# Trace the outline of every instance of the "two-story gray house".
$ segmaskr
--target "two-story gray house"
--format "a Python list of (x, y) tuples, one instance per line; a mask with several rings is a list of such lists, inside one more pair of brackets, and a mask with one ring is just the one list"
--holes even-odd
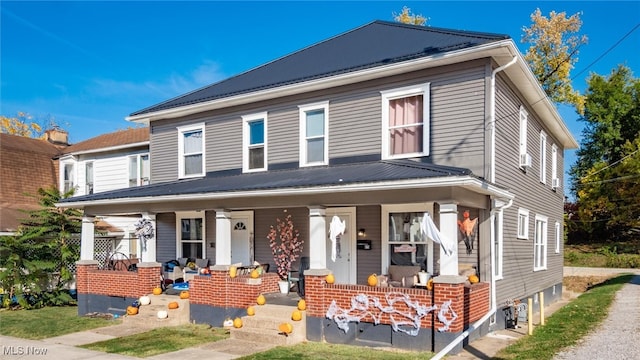
[[(513, 300), (533, 297), (537, 308), (542, 293), (547, 304), (561, 297), (563, 254), (563, 152), (578, 145), (509, 36), (375, 21), (331, 38), (209, 86), (132, 113), (127, 120), (150, 126), (151, 185), (70, 198), (59, 205), (83, 208), (86, 214), (81, 265), (87, 267), (78, 286), (81, 313), (113, 305), (113, 295), (129, 300), (150, 291), (148, 284), (128, 292), (110, 294), (91, 286), (97, 270), (93, 268), (92, 216), (115, 214), (148, 217), (155, 229), (138, 266), (138, 276), (156, 276), (162, 262), (182, 257), (207, 258), (213, 267), (210, 277), (197, 276), (191, 283), (191, 319), (216, 325), (226, 317), (252, 303), (256, 292), (226, 275), (229, 264), (274, 263), (266, 235), (277, 218), (289, 213), (304, 242), (303, 255), (309, 259), (306, 286), (308, 339), (350, 343), (375, 342), (399, 347), (441, 350), (467, 328), (480, 328), (479, 334), (506, 325), (504, 308)], [(398, 287), (366, 286), (369, 274), (390, 274), (400, 267), (407, 271), (427, 271), (434, 281), (429, 290), (414, 277), (403, 276)], [(415, 331), (405, 331), (388, 311), (398, 293), (404, 297), (404, 308), (451, 312), (427, 318), (422, 310), (411, 319)], [(382, 315), (359, 318), (352, 313), (345, 324), (340, 322), (335, 312), (349, 314), (349, 300), (360, 299), (386, 299), (388, 306), (369, 310)], [(208, 286), (216, 286), (217, 292), (246, 292), (246, 302), (227, 302), (197, 293)], [(339, 237), (332, 236), (330, 224), (335, 217), (345, 225)], [(468, 284), (465, 269), (476, 272), (481, 283)], [(323, 276), (333, 272), (337, 283), (327, 285)], [(427, 228), (436, 223), (436, 235)]]

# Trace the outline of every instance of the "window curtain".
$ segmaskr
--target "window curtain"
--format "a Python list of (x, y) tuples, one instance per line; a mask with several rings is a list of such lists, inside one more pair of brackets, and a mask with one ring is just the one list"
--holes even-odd
[(390, 154), (392, 155), (414, 153), (419, 153), (423, 151), (422, 147), (423, 141), (423, 95), (409, 97), (391, 100), (389, 102)]

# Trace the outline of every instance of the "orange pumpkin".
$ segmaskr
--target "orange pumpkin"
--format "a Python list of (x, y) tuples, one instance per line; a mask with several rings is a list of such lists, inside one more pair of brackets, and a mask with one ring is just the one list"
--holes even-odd
[(298, 301), (297, 308), (302, 311), (306, 310), (306, 301), (303, 299), (302, 299)]
[(293, 330), (293, 325), (289, 323), (283, 323), (278, 326), (279, 331), (286, 334), (290, 334)]
[(153, 289), (152, 293), (155, 295), (161, 295), (163, 291), (162, 292), (162, 288), (158, 287), (157, 287)]
[(333, 274), (328, 274), (325, 279), (328, 284), (333, 284), (335, 282), (335, 278)]
[(429, 279), (427, 282), (426, 287), (428, 290), (432, 290), (433, 288), (433, 279)]
[(368, 278), (367, 280), (367, 284), (370, 286), (377, 286), (378, 283), (377, 276), (376, 274), (371, 274)]
[(253, 269), (250, 274), (250, 277), (255, 279), (259, 277), (259, 272), (255, 269)]
[(179, 305), (177, 302), (174, 301), (169, 303), (168, 304), (168, 309), (176, 309), (180, 306)]
[(247, 309), (247, 315), (250, 316), (254, 316), (255, 314), (255, 308), (253, 306), (249, 306)]
[(233, 326), (236, 328), (241, 328), (243, 325), (241, 318), (238, 317), (233, 320)]
[(229, 269), (229, 274), (230, 278), (235, 278), (237, 275), (237, 267), (235, 266), (231, 266)]
[(181, 291), (179, 296), (181, 300), (182, 299), (188, 299), (190, 295), (188, 290), (184, 290), (186, 291)]
[(264, 305), (266, 303), (266, 299), (265, 299), (264, 295), (260, 294), (257, 299), (256, 301), (258, 305)]
[(292, 313), (291, 319), (294, 321), (300, 321), (302, 318), (302, 313), (298, 310), (294, 310)]
[(134, 306), (128, 306), (126, 310), (128, 316), (129, 315), (134, 315), (138, 314), (138, 308)]
[(468, 279), (471, 284), (474, 284), (479, 282), (479, 279), (477, 275), (470, 275)]

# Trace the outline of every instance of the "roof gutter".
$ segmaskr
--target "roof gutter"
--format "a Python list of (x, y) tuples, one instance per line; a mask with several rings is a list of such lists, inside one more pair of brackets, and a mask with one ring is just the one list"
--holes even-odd
[(104, 152), (120, 150), (125, 149), (137, 147), (148, 146), (150, 145), (150, 141), (144, 141), (142, 142), (132, 143), (113, 146), (104, 148), (83, 150), (66, 152), (62, 155), (81, 155), (95, 153), (100, 153)]
[(504, 198), (511, 198), (515, 196), (510, 192), (475, 177), (467, 176), (461, 177), (457, 176), (445, 177), (447, 178), (426, 179), (422, 178), (405, 180), (364, 183), (356, 183), (341, 185), (329, 185), (314, 187), (296, 187), (276, 189), (260, 189), (248, 191), (225, 191), (205, 193), (167, 195), (138, 197), (124, 197), (112, 199), (60, 202), (56, 204), (57, 207), (74, 208), (84, 208), (88, 206), (146, 204), (166, 202), (182, 202), (206, 200), (217, 200), (233, 198), (262, 197), (306, 195), (312, 195), (341, 192), (340, 193), (359, 191), (379, 191), (424, 188), (429, 188), (446, 186), (466, 188), (477, 193)]

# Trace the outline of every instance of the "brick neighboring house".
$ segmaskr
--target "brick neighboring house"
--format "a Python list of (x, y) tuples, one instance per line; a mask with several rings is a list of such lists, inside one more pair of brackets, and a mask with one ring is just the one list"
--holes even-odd
[(0, 189), (0, 235), (12, 235), (19, 227), (21, 220), (28, 216), (23, 211), (39, 210), (37, 189), (57, 185), (59, 172), (58, 163), (55, 158), (62, 153), (63, 149), (68, 146), (66, 132), (51, 130), (46, 133), (46, 140), (30, 138), (2, 133), (0, 133)]
[[(206, 87), (132, 113), (127, 120), (150, 125), (151, 185), (74, 197), (59, 204), (84, 209), (82, 257), (78, 265), (79, 314), (125, 308), (128, 303), (151, 290), (158, 283), (162, 262), (181, 257), (207, 258), (212, 266), (210, 276), (195, 276), (189, 283), (191, 320), (221, 326), (225, 318), (241, 315), (260, 292), (277, 291), (277, 275), (268, 272), (256, 283), (244, 276), (229, 278), (228, 269), (232, 263), (274, 262), (266, 237), (276, 218), (290, 213), (304, 241), (304, 256), (308, 257), (310, 268), (305, 273), (307, 340), (337, 343), (372, 344), (423, 350), (461, 349), (466, 328), (473, 338), (509, 324), (509, 302), (533, 297), (538, 311), (540, 293), (549, 305), (562, 295), (563, 152), (578, 145), (509, 36), (375, 21)], [(114, 212), (146, 218), (154, 229), (136, 273), (99, 271), (95, 260), (93, 218)], [(399, 287), (366, 286), (369, 274), (389, 274), (398, 267), (412, 272), (398, 279)], [(412, 275), (421, 269), (434, 276), (433, 290), (414, 284)], [(346, 227), (343, 234), (330, 240), (331, 224), (335, 218)], [(467, 271), (477, 272), (481, 283), (467, 284)], [(334, 273), (336, 284), (326, 284), (325, 275)], [(427, 231), (431, 218), (438, 229)]]

